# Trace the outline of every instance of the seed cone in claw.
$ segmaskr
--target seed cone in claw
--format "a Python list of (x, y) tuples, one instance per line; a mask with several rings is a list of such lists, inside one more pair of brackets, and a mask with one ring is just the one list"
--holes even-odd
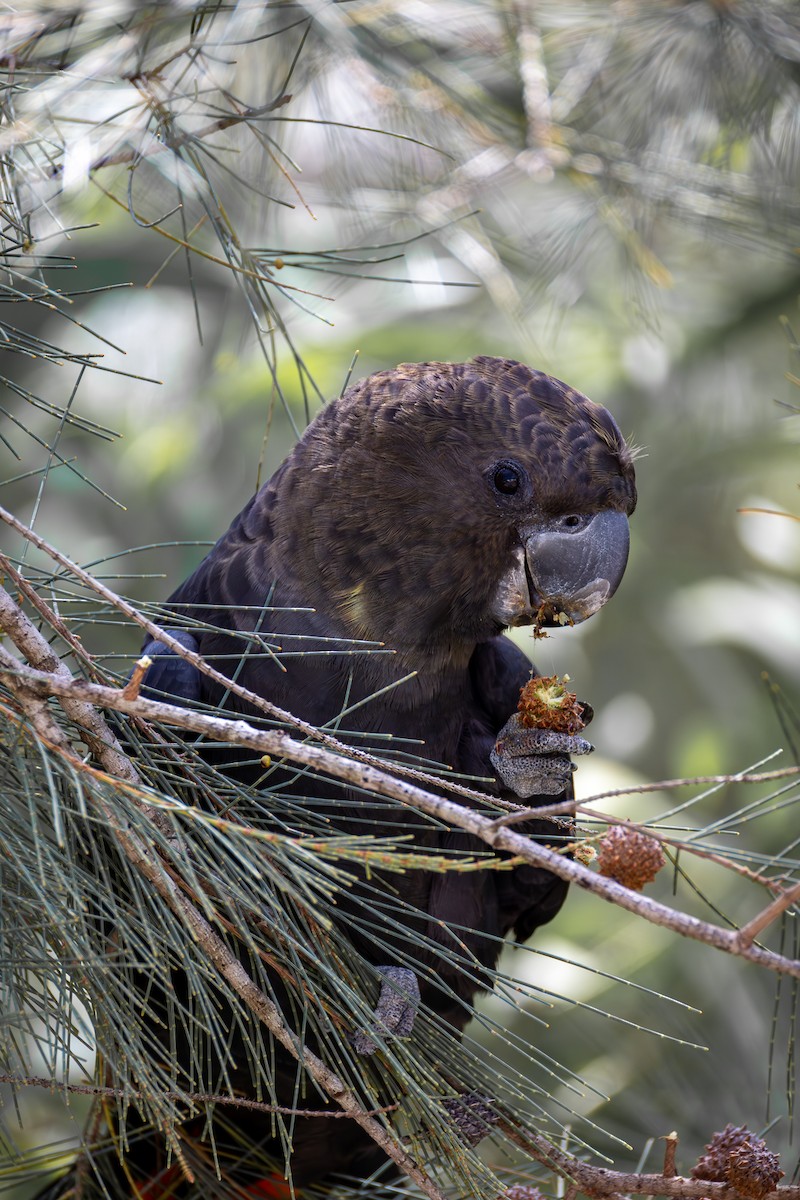
[(583, 715), (583, 706), (579, 703), (575, 694), (567, 690), (568, 676), (561, 677), (555, 675), (532, 678), (521, 690), (518, 705), (521, 724), (528, 728), (542, 728), (572, 735), (579, 733), (585, 726)]

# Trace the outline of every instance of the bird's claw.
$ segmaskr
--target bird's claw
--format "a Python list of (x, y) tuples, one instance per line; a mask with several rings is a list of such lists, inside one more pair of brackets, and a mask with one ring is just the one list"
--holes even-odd
[(374, 1010), (374, 1020), (369, 1030), (356, 1032), (350, 1039), (357, 1053), (364, 1056), (373, 1054), (379, 1048), (373, 1034), (384, 1039), (388, 1037), (405, 1037), (411, 1033), (420, 1003), (420, 992), (417, 977), (411, 969), (389, 965), (375, 967), (381, 978), (380, 994)]
[(452, 1098), (447, 1098), (441, 1103), (456, 1126), (464, 1142), (473, 1149), (490, 1132), (491, 1126), (497, 1123), (500, 1118), (493, 1106), (493, 1100), (476, 1092), (469, 1092)]
[(583, 737), (537, 728), (522, 726), (519, 715), (515, 713), (502, 729), (490, 754), (491, 763), (503, 784), (522, 798), (538, 795), (558, 795), (566, 789), (575, 768), (569, 757), (588, 754), (595, 748)]

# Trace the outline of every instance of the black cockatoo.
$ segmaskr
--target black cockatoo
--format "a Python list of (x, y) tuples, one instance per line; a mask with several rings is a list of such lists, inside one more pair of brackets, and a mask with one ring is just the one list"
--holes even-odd
[[(362, 380), (322, 410), (285, 461), (168, 602), (170, 628), (211, 662), (233, 673), (243, 686), (320, 727), (347, 709), (347, 734), (369, 749), (370, 737), (387, 733), (424, 745), (424, 756), (467, 776), (485, 778), (487, 792), (549, 801), (569, 790), (572, 766), (567, 755), (591, 748), (579, 737), (539, 739), (514, 719), (520, 687), (531, 677), (530, 661), (502, 632), (510, 626), (583, 622), (611, 598), (622, 576), (628, 555), (628, 516), (636, 505), (632, 456), (610, 414), (568, 385), (515, 361), (480, 356), (471, 362), (406, 364)], [(462, 1029), (478, 986), (474, 969), (459, 971), (457, 948), (492, 969), (503, 936), (513, 930), (520, 941), (558, 912), (567, 887), (546, 871), (524, 865), (512, 871), (459, 873), (408, 872), (399, 885), (410, 918), (432, 947), (418, 974), (422, 1002)], [(296, 1187), (342, 1174), (364, 1177), (383, 1161), (383, 1154), (354, 1123), (307, 1119), (295, 1126), (291, 1169)], [(378, 950), (363, 931), (351, 937), (355, 948), (384, 975), (384, 987), (376, 1010), (377, 1036), (410, 1031), (417, 990), (413, 973), (386, 958), (401, 934), (385, 934)], [(144, 651), (155, 661), (145, 680), (150, 693), (242, 711), (247, 706), (162, 645), (150, 641)], [(316, 797), (335, 827), (349, 833), (388, 833), (398, 810), (362, 796), (362, 804), (337, 805), (340, 790)], [(342, 654), (291, 656), (280, 666), (267, 655), (247, 655), (235, 631), (263, 633), (279, 609), (280, 641), (294, 651), (341, 646)], [(467, 836), (419, 819), (414, 833), (418, 843), (433, 848), (486, 850)], [(264, 770), (255, 757), (250, 769), (239, 754), (235, 771), (256, 783)], [(383, 644), (390, 653), (353, 654), (352, 638)], [(353, 1034), (359, 1052), (374, 1051), (373, 1029)], [(543, 819), (525, 827), (534, 836), (554, 835), (555, 827)], [(493, 749), (502, 730), (502, 753)]]

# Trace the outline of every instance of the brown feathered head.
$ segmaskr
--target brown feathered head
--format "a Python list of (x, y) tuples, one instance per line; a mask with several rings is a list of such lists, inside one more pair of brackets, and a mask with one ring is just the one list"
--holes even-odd
[(628, 517), (636, 497), (632, 456), (610, 413), (564, 383), (515, 361), (481, 356), (467, 363), (405, 364), (362, 380), (323, 410), (266, 489), (271, 526), (281, 561), (289, 562), (308, 602), (335, 611), (351, 636), (378, 638), (398, 647), (480, 642), (510, 625), (576, 623), (594, 614), (614, 592), (623, 574), (628, 554)]

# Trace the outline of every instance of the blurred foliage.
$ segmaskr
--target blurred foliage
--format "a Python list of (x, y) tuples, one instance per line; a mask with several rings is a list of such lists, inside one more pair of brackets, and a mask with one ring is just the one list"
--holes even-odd
[[(629, 572), (613, 603), (588, 624), (535, 645), (540, 670), (566, 672), (595, 708), (596, 757), (577, 774), (581, 795), (650, 779), (741, 770), (781, 749), (797, 758), (798, 722), (780, 706), (800, 689), (800, 522), (743, 508), (799, 513), (797, 255), (800, 232), (800, 15), (796, 5), (768, 0), (576, 0), (310, 4), (118, 3), (113, 5), (31, 4), (0, 16), (2, 304), (2, 502), (66, 552), (139, 601), (159, 601), (185, 575), (282, 457), (319, 403), (342, 388), (356, 351), (355, 377), (400, 361), (507, 354), (554, 373), (607, 405), (643, 452)], [(558, 922), (529, 949), (508, 950), (507, 970), (556, 993), (547, 1032), (495, 996), (480, 1002), (492, 1019), (583, 1076), (612, 1102), (587, 1094), (581, 1111), (634, 1149), (598, 1140), (619, 1163), (635, 1164), (647, 1139), (678, 1129), (686, 1170), (715, 1127), (781, 1118), (770, 1139), (786, 1151), (791, 1137), (793, 992), (735, 961), (667, 935), (585, 895), (572, 895)], [(795, 838), (797, 788), (786, 790), (735, 833), (775, 854)], [(124, 674), (139, 645), (136, 630), (95, 621), (81, 629), (84, 642), (106, 668)], [(746, 919), (761, 901), (754, 889), (722, 883), (705, 864), (691, 879), (736, 919)], [(43, 1142), (56, 1104), (26, 1093), (19, 1144)], [(700, 824), (719, 820), (752, 800), (752, 791), (722, 787), (702, 801)], [(613, 801), (613, 812), (653, 821), (673, 804), (667, 796)], [(685, 1009), (613, 984), (594, 967), (677, 998)], [(653, 1027), (710, 1053), (677, 1046), (634, 1026)], [(17, 543), (8, 548), (37, 570), (45, 561)], [(676, 876), (679, 903), (691, 903), (689, 884)], [(611, 1010), (614, 1020), (575, 1006), (575, 1001)]]

